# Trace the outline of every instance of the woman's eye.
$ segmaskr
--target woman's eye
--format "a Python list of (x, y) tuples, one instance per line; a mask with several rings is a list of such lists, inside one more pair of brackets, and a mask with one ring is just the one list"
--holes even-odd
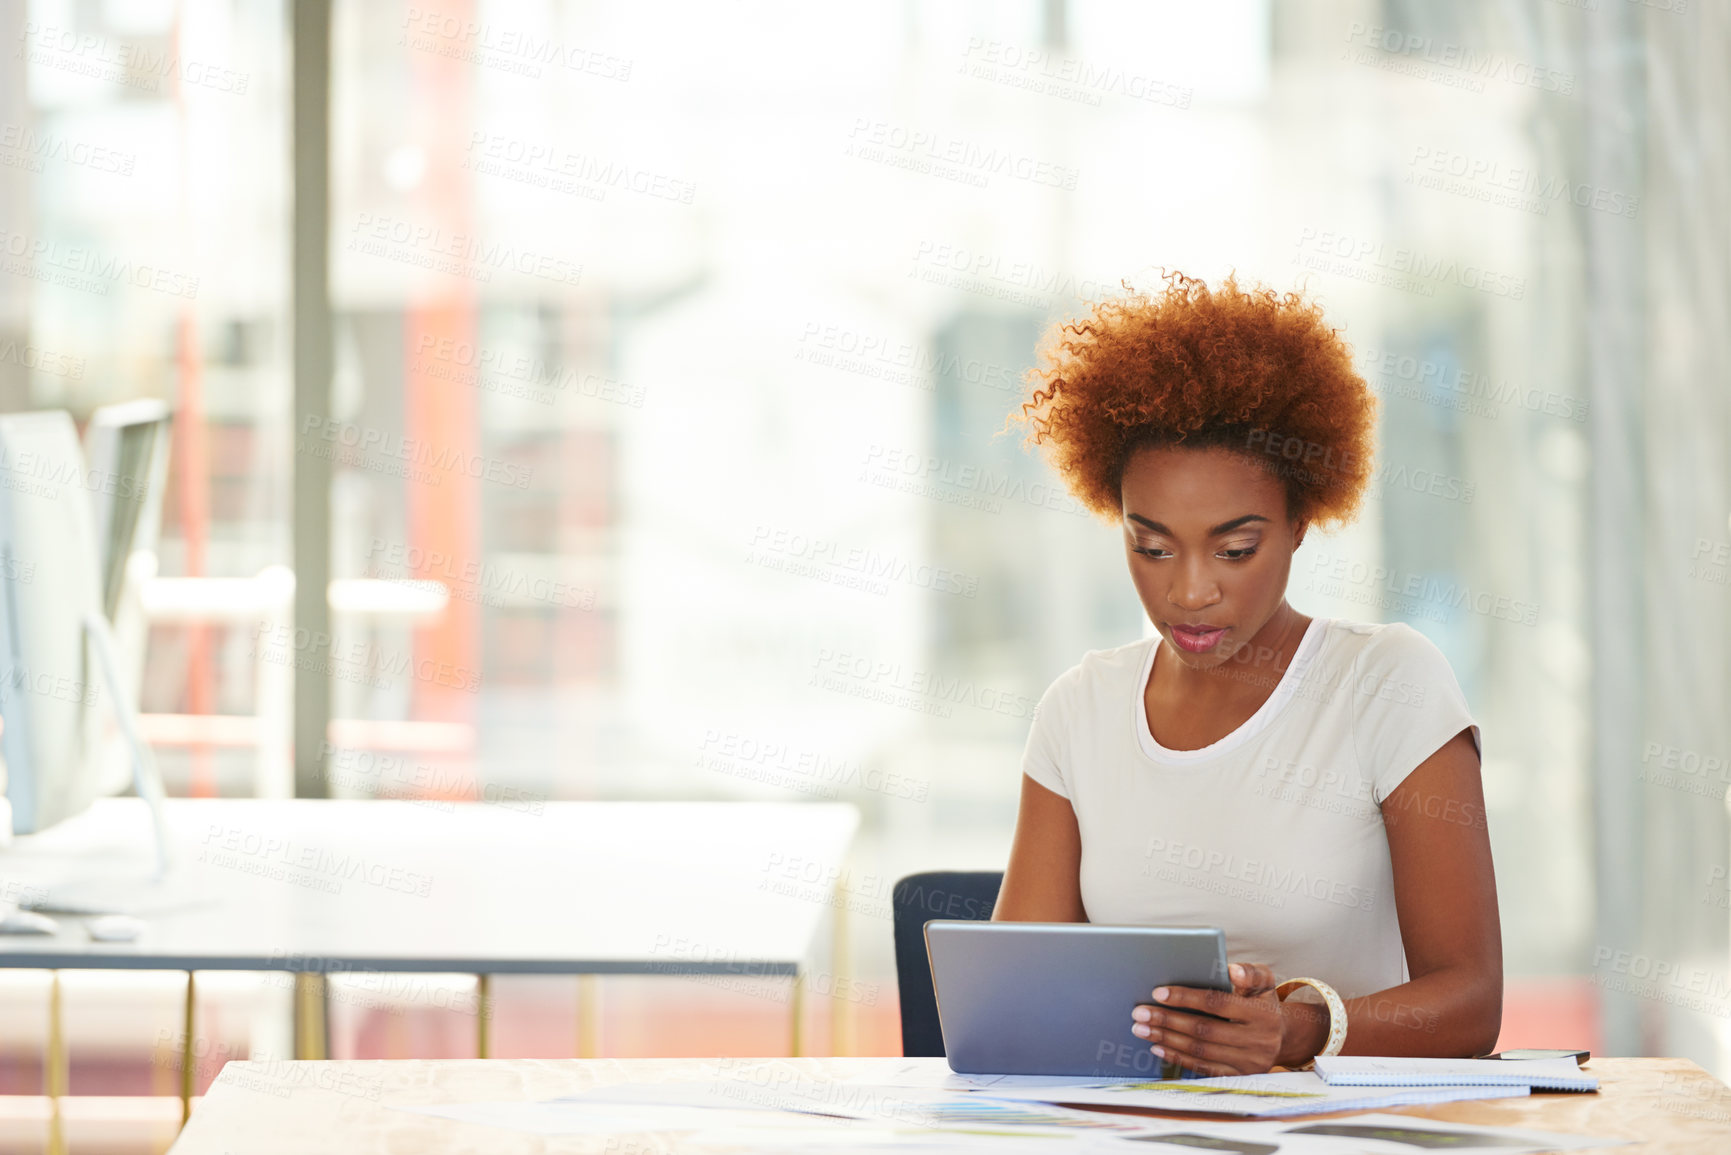
[(1155, 558), (1166, 556), (1165, 552), (1157, 547), (1132, 546), (1132, 552), (1146, 557)]
[(1244, 560), (1252, 556), (1257, 552), (1256, 547), (1243, 547), (1245, 548), (1232, 549), (1221, 551), (1220, 555), (1228, 560)]

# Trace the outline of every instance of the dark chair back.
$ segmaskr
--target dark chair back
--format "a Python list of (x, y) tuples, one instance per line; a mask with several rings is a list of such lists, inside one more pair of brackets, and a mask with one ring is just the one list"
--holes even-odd
[(904, 1056), (941, 1056), (945, 1053), (923, 930), (927, 921), (937, 919), (990, 920), (1003, 879), (1003, 872), (968, 872), (942, 871), (909, 875), (895, 885), (892, 900), (895, 951)]

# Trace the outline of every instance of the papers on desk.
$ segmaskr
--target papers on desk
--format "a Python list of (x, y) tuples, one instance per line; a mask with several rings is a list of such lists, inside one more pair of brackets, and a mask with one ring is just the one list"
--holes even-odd
[[(1135, 1138), (1147, 1130), (1143, 1120), (953, 1092), (909, 1090), (892, 1100), (877, 1096), (855, 1100), (870, 1107), (848, 1110), (833, 1103), (808, 1103), (804, 1108), (762, 1109), (742, 1106), (738, 1098), (716, 1093), (709, 1084), (657, 1084), (603, 1088), (590, 1093), (540, 1102), (484, 1102), (434, 1106), (400, 1105), (396, 1109), (543, 1136), (680, 1133), (681, 1146), (721, 1151), (758, 1151), (778, 1148), (871, 1150), (889, 1147), (899, 1151), (962, 1151), (986, 1145), (1001, 1151), (1008, 1140), (1016, 1151), (1039, 1155), (1049, 1151), (1082, 1153), (1100, 1149), (1087, 1142), (1094, 1137)], [(627, 1101), (609, 1101), (616, 1094)]]
[(1553, 1132), (1453, 1123), (1407, 1115), (1367, 1114), (1311, 1121), (1205, 1122), (1173, 1121), (1151, 1129), (1137, 1140), (1144, 1150), (1160, 1150), (1166, 1146), (1212, 1149), (1251, 1155), (1407, 1155), (1430, 1149), (1462, 1151), (1495, 1151), (1500, 1155), (1589, 1149), (1624, 1145), (1630, 1141)]
[(1111, 1155), (1116, 1152), (1202, 1148), (1256, 1155), (1411, 1155), (1416, 1150), (1440, 1148), (1511, 1155), (1619, 1146), (1628, 1141), (1562, 1133), (1453, 1123), (1402, 1115), (1368, 1114), (1322, 1120), (1215, 1121), (1136, 1119), (1110, 1131), (1053, 1132), (1042, 1125), (1020, 1126), (1006, 1116), (941, 1128), (921, 1128), (886, 1119), (827, 1117), (797, 1113), (655, 1104), (612, 1104), (570, 1098), (541, 1102), (487, 1102), (440, 1106), (404, 1105), (395, 1109), (544, 1136), (679, 1134), (680, 1148), (715, 1152), (789, 1150), (965, 1152), (976, 1148), (1032, 1154)]
[(675, 1082), (620, 1085), (594, 1089), (556, 1101), (580, 1107), (597, 1104), (649, 1107), (699, 1105), (706, 1108), (794, 1113), (834, 1119), (872, 1120), (899, 1125), (914, 1133), (983, 1126), (1013, 1126), (1018, 1133), (1047, 1132), (1134, 1133), (1139, 1121), (1129, 1117), (1087, 1110), (1076, 1110), (1032, 1100), (1021, 1101), (937, 1088), (895, 1087), (839, 1082), (826, 1083), (808, 1079), (799, 1087), (778, 1088), (745, 1081)]
[(1526, 1085), (1416, 1086), (1385, 1087), (1332, 1086), (1312, 1071), (1296, 1071), (1202, 1079), (1155, 1081), (1102, 1080), (1059, 1083), (1039, 1076), (1024, 1084), (1019, 1076), (999, 1076), (979, 1089), (978, 1094), (1019, 1101), (1125, 1107), (1254, 1118), (1276, 1118), (1332, 1111), (1364, 1110), (1468, 1099), (1517, 1097), (1529, 1094)]
[(1331, 1087), (1357, 1086), (1362, 1087), (1502, 1085), (1520, 1085), (1536, 1090), (1561, 1091), (1597, 1091), (1599, 1082), (1596, 1076), (1583, 1072), (1573, 1058), (1515, 1060), (1344, 1056), (1317, 1057), (1314, 1068)]
[[(1200, 1095), (1213, 1095), (1240, 1113), (1247, 1103), (1274, 1098), (1276, 1110), (1337, 1111), (1345, 1101), (1369, 1101), (1363, 1088), (1329, 1088), (1309, 1072), (1185, 1081), (1181, 1092), (1122, 1080), (1081, 1084), (1056, 1079), (960, 1076), (916, 1061), (891, 1076), (892, 1082), (814, 1078), (776, 1060), (732, 1062), (711, 1079), (616, 1083), (545, 1101), (392, 1106), (400, 1110), (541, 1135), (679, 1134), (679, 1150), (754, 1151), (785, 1149), (959, 1151), (988, 1146), (1039, 1155), (1049, 1151), (1081, 1154), (1199, 1147), (1258, 1155), (1344, 1155), (1348, 1152), (1411, 1152), (1424, 1147), (1496, 1151), (1501, 1155), (1619, 1145), (1620, 1140), (1449, 1123), (1407, 1116), (1365, 1115), (1331, 1119), (1183, 1120), (1073, 1108), (1043, 1101), (1043, 1095), (1096, 1095), (1113, 1106), (1145, 1106), (1149, 1096), (1178, 1095), (1177, 1107), (1194, 1112)], [(1397, 1088), (1382, 1093), (1448, 1097), (1525, 1095), (1523, 1087)]]

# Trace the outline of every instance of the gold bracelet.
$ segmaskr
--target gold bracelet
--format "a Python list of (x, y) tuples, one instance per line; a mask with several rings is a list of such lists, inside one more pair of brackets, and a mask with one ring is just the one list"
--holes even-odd
[[(1317, 979), (1303, 977), (1286, 980), (1276, 987), (1277, 998), (1284, 1001), (1290, 990), (1300, 985), (1309, 985), (1321, 994), (1329, 1012), (1330, 1025), (1325, 1045), (1317, 1056), (1331, 1056), (1339, 1054), (1343, 1048), (1347, 1033), (1347, 1016), (1343, 1000), (1331, 986)], [(1314, 1066), (1315, 1056), (1296, 1069), (1307, 1070)]]

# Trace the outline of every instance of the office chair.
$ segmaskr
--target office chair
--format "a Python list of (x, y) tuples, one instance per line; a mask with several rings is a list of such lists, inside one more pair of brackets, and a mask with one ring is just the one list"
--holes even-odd
[(897, 882), (892, 893), (893, 928), (904, 1056), (941, 1056), (945, 1054), (924, 935), (925, 922), (936, 919), (990, 920), (1003, 879), (1003, 872), (972, 872), (940, 871), (910, 875)]

